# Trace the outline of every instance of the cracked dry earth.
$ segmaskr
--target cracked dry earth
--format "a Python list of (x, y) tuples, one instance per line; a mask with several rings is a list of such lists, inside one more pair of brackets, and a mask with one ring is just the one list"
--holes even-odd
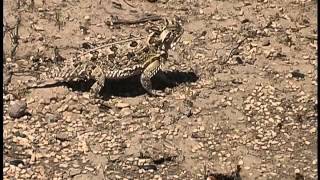
[[(75, 0), (57, 1), (24, 0), (16, 1), (5, 0), (4, 5), (4, 20), (5, 24), (4, 51), (5, 55), (4, 70), (4, 129), (3, 136), (4, 148), (3, 173), (5, 179), (147, 179), (240, 179), (231, 175), (239, 164), (241, 168), (240, 175), (242, 179), (317, 179), (316, 140), (316, 107), (317, 103), (316, 94), (316, 63), (317, 55), (316, 0), (257, 0), (249, 1), (207, 0), (131, 1), (79, 1)], [(150, 97), (141, 88), (138, 80), (133, 79), (110, 83), (103, 91), (109, 95), (100, 102), (88, 98), (88, 88), (80, 88), (75, 85), (53, 87), (49, 88), (23, 90), (30, 80), (35, 80), (36, 62), (46, 67), (46, 62), (41, 60), (54, 56), (53, 49), (57, 46), (62, 57), (69, 58), (82, 49), (85, 42), (103, 42), (112, 37), (141, 33), (149, 22), (130, 25), (124, 24), (110, 25), (111, 16), (134, 21), (147, 13), (172, 18), (176, 15), (181, 17), (185, 31), (179, 44), (169, 52), (169, 61), (164, 65), (169, 78), (177, 82), (175, 86), (162, 85), (156, 76), (153, 80), (156, 88), (166, 92), (166, 97)], [(18, 13), (21, 18), (17, 42), (10, 35), (14, 30)], [(14, 52), (15, 42), (19, 43)], [(82, 86), (89, 86), (87, 81)]]

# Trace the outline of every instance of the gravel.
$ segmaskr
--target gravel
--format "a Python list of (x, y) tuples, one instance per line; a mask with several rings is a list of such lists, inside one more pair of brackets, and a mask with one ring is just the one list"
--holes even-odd
[[(22, 20), (19, 30), (20, 41), (15, 57), (8, 57), (4, 67), (9, 66), (14, 73), (6, 81), (7, 85), (4, 94), (4, 130), (3, 134), (4, 150), (3, 171), (5, 179), (203, 179), (235, 178), (239, 176), (243, 179), (317, 179), (316, 147), (317, 143), (316, 52), (316, 3), (312, 1), (211, 1), (181, 1), (174, 0), (152, 2), (134, 1), (111, 3), (104, 1), (83, 1), (71, 4), (48, 1), (44, 4), (36, 3), (33, 8), (29, 2), (20, 4), (19, 11), (14, 1), (4, 2), (7, 10), (4, 15), (6, 22), (10, 27), (14, 27), (16, 13), (20, 12)], [(53, 47), (57, 46), (60, 55), (67, 59), (81, 51), (88, 51), (80, 46), (86, 44), (87, 49), (98, 44), (115, 40), (120, 37), (127, 38), (147, 33), (145, 29), (159, 21), (138, 24), (110, 26), (106, 22), (114, 18), (133, 20), (144, 15), (147, 11), (169, 17), (180, 16), (185, 30), (180, 43), (169, 54), (169, 58), (163, 67), (168, 78), (174, 82), (171, 86), (163, 84), (158, 76), (151, 80), (155, 89), (166, 92), (165, 97), (149, 97), (139, 85), (139, 78), (108, 82), (106, 87), (101, 91), (102, 99), (91, 99), (88, 90), (91, 82), (72, 82), (62, 86), (34, 89), (25, 89), (31, 80), (37, 79), (42, 71), (52, 67)], [(12, 49), (10, 36), (6, 33), (4, 50), (6, 55), (10, 55)], [(111, 17), (106, 12), (113, 13)]]

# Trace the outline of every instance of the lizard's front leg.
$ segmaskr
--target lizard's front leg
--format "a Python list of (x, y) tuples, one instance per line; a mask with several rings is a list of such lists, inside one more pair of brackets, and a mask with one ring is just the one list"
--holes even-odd
[(159, 59), (150, 63), (144, 70), (141, 75), (140, 80), (142, 86), (147, 92), (149, 94), (153, 96), (164, 96), (165, 94), (163, 93), (152, 89), (152, 84), (151, 79), (154, 75), (158, 73), (161, 67)]

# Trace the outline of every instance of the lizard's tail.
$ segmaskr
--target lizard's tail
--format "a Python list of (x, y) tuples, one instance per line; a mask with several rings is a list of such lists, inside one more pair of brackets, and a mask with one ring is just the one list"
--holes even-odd
[(27, 89), (40, 88), (47, 88), (51, 87), (58, 86), (64, 83), (64, 81), (53, 79), (55, 80), (48, 80), (41, 82), (37, 82), (29, 86), (27, 86)]

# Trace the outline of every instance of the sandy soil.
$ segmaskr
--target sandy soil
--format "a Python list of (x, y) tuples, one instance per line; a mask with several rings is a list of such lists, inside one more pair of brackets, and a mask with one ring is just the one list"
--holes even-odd
[[(3, 170), (5, 179), (194, 179), (226, 179), (240, 166), (241, 179), (317, 179), (316, 140), (316, 106), (317, 102), (316, 95), (317, 23), (316, 0), (256, 0), (252, 1), (210, 0), (159, 0), (154, 2), (145, 0), (95, 1), (65, 0), (26, 0), (12, 1), (6, 0), (4, 8), (5, 35), (4, 40), (5, 65), (4, 72), (4, 166)], [(81, 85), (73, 84), (49, 88), (25, 90), (26, 85), (37, 78), (38, 65), (49, 67), (49, 63), (45, 60), (53, 56), (55, 47), (59, 50), (59, 54), (66, 59), (71, 58), (77, 52), (83, 49), (85, 43), (102, 42), (111, 38), (142, 32), (150, 23), (110, 25), (111, 16), (124, 20), (135, 20), (148, 14), (171, 18), (178, 15), (182, 20), (185, 31), (179, 44), (170, 53), (169, 60), (164, 67), (169, 78), (177, 82), (176, 86), (163, 85), (156, 76), (153, 80), (155, 87), (168, 93), (165, 97), (149, 97), (135, 78), (116, 82), (110, 82), (103, 90), (104, 97), (101, 102), (88, 98), (88, 87), (93, 82), (85, 82)], [(16, 111), (28, 111), (22, 117)], [(18, 35), (15, 27), (18, 23)]]

